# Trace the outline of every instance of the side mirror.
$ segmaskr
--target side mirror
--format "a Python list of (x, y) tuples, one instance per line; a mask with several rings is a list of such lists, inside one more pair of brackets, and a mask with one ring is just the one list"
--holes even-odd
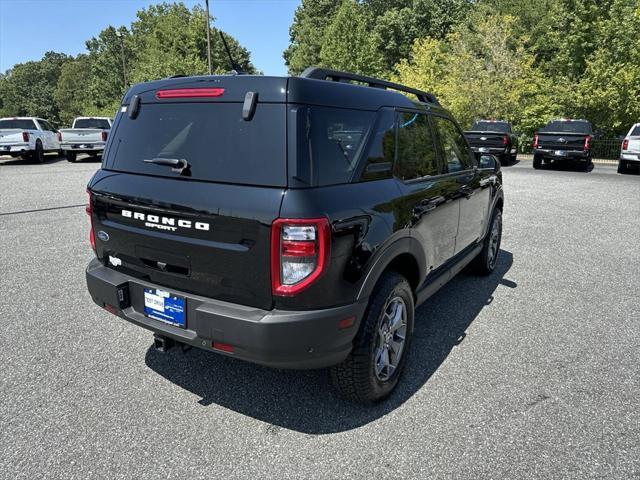
[(498, 171), (501, 165), (498, 159), (493, 155), (481, 155), (479, 161), (479, 168), (484, 169), (490, 169), (494, 171)]

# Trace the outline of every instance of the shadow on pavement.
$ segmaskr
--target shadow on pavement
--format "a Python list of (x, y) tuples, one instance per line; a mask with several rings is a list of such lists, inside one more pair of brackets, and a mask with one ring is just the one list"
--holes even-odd
[[(7, 166), (40, 165), (36, 160), (31, 159), (19, 157), (15, 158), (4, 156), (6, 157), (0, 157), (0, 167)], [(50, 154), (46, 154), (42, 165), (55, 164), (62, 161), (67, 161), (64, 157), (59, 156)]]
[(159, 375), (200, 397), (199, 403), (204, 406), (215, 404), (279, 427), (311, 434), (326, 434), (354, 429), (380, 418), (402, 405), (423, 386), (446, 359), (452, 349), (464, 341), (467, 329), (483, 308), (492, 302), (494, 292), (499, 284), (516, 289), (516, 283), (504, 278), (514, 262), (511, 252), (501, 250), (496, 269), (490, 277), (478, 277), (463, 273), (452, 280), (417, 310), (414, 337), (407, 369), (395, 392), (386, 401), (371, 407), (365, 407), (335, 398), (331, 392), (326, 370), (304, 371), (291, 371), (270, 369), (196, 349), (183, 353), (177, 348), (163, 354), (150, 347), (146, 355), (146, 364)]

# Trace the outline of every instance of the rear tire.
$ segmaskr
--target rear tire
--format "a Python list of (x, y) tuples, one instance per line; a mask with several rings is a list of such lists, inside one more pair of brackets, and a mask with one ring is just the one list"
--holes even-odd
[(540, 169), (542, 166), (542, 157), (539, 155), (534, 155), (533, 160), (533, 168), (536, 169)]
[(627, 163), (622, 160), (619, 160), (619, 161), (617, 169), (617, 173), (622, 174), (628, 173), (627, 172), (627, 168), (628, 168), (626, 164)]
[(44, 150), (42, 144), (39, 139), (36, 142), (36, 147), (33, 153), (33, 157), (34, 161), (41, 164), (44, 163)]
[(414, 300), (411, 288), (404, 277), (394, 272), (386, 272), (380, 279), (374, 290), (354, 341), (352, 351), (344, 361), (330, 369), (331, 382), (337, 394), (343, 398), (359, 403), (368, 404), (380, 401), (392, 393), (400, 378), (405, 366), (413, 332), (414, 322)]
[(483, 243), (483, 247), (479, 254), (472, 262), (472, 268), (477, 274), (485, 276), (489, 275), (494, 271), (500, 249), (502, 232), (502, 213), (500, 209), (495, 209), (492, 215), (489, 229)]
[(66, 160), (72, 163), (75, 163), (77, 159), (76, 154), (77, 153), (73, 152), (66, 151), (65, 154)]

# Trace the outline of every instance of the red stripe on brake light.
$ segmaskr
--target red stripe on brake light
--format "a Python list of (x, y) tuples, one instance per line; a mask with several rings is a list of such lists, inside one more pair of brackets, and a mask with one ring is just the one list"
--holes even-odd
[(29, 133), (27, 132), (22, 132), (23, 142), (29, 142)]
[(104, 131), (101, 132), (101, 137), (103, 142), (106, 142), (108, 137), (108, 132)]
[(535, 134), (534, 135), (533, 148), (535, 149), (539, 148), (539, 137), (537, 133)]
[(509, 137), (506, 135), (504, 135), (503, 138), (503, 145), (506, 146), (507, 146), (509, 141)]
[(293, 296), (304, 290), (314, 283), (327, 268), (329, 262), (331, 237), (329, 222), (326, 218), (317, 218), (315, 219), (277, 219), (273, 222), (271, 232), (271, 266), (272, 294), (278, 296)]
[(591, 148), (590, 147), (591, 136), (585, 136), (584, 149), (586, 151), (587, 151)]
[(224, 93), (224, 88), (187, 88), (183, 89), (178, 89), (158, 90), (156, 93), (156, 98), (160, 99), (171, 98), (193, 98), (216, 97), (221, 97)]
[(622, 146), (622, 150), (627, 150), (628, 148), (629, 143), (629, 139), (624, 139)]

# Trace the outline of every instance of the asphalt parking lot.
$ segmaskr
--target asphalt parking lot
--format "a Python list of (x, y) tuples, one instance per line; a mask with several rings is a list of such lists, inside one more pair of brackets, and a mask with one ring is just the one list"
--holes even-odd
[(461, 274), (418, 310), (416, 332), (408, 369), (398, 391), (386, 402), (370, 409), (334, 399), (324, 372), (276, 371), (196, 350), (159, 354), (152, 349), (152, 335), (94, 306), (84, 286), (84, 268), (92, 254), (88, 241), (85, 183), (100, 164), (88, 161), (73, 164), (50, 157), (43, 166), (10, 159), (0, 160), (0, 325), (0, 478), (442, 478), (640, 478), (640, 175), (616, 175), (615, 166), (596, 165), (593, 171), (532, 170), (530, 161), (504, 168), (506, 202), (502, 250), (496, 272), (488, 279)]

